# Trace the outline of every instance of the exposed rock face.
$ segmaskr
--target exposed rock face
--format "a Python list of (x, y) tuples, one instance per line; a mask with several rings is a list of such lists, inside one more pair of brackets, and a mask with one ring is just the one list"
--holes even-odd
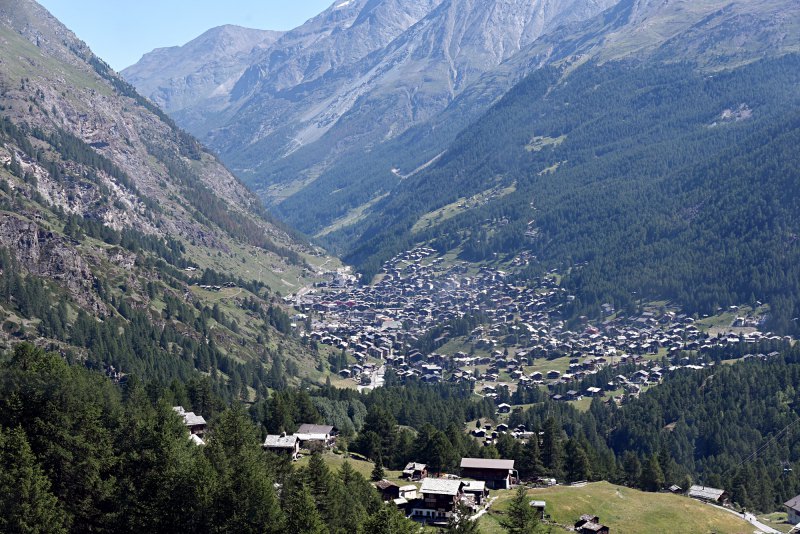
[[(122, 269), (133, 270), (136, 255), (127, 251), (108, 255), (106, 250), (81, 247), (60, 232), (67, 216), (75, 215), (119, 232), (131, 229), (141, 235), (168, 238), (225, 253), (237, 246), (261, 248), (262, 261), (287, 267), (287, 260), (279, 250), (295, 253), (309, 249), (264, 217), (259, 200), (214, 157), (140, 96), (53, 16), (32, 0), (0, 0), (0, 118), (17, 127), (24, 136), (0, 133), (0, 173), (6, 194), (0, 194), (0, 246), (7, 247), (33, 275), (55, 280), (92, 311), (101, 313), (105, 307), (92, 291), (98, 271), (107, 260)], [(199, 47), (215, 41), (220, 63), (273, 42), (279, 34), (224, 28), (193, 45)], [(243, 224), (251, 225), (247, 235), (236, 231)], [(9, 171), (12, 161), (19, 167), (16, 173)]]
[[(587, 60), (626, 60), (691, 61), (711, 70), (744, 63), (757, 58), (800, 49), (800, 4), (787, 0), (726, 1), (722, 0), (445, 0), (421, 2), (405, 0), (341, 1), (313, 20), (277, 40), (241, 76), (221, 106), (220, 101), (175, 113), (176, 120), (205, 138), (240, 177), (256, 188), (284, 219), (310, 233), (329, 235), (341, 220), (359, 225), (364, 213), (400, 185), (397, 177), (434, 160), (458, 134), (530, 72), (547, 64), (578, 65)], [(397, 163), (394, 154), (402, 154), (405, 160)]]
[[(336, 160), (357, 149), (390, 139), (441, 111), (478, 76), (497, 65), (546, 32), (562, 24), (585, 19), (613, 4), (616, 0), (364, 0), (337, 3), (302, 26), (285, 34), (261, 53), (228, 92), (228, 85), (212, 98), (174, 112), (176, 120), (195, 134), (202, 135), (241, 176), (262, 188), (282, 179), (274, 174), (273, 167), (290, 155), (301, 161), (293, 170), (311, 178)], [(124, 75), (156, 101), (182, 78), (161, 82), (158, 89), (140, 75), (143, 63), (125, 70)], [(216, 60), (212, 53), (207, 60), (212, 65)], [(293, 171), (290, 180), (299, 175)]]
[(122, 71), (123, 76), (168, 113), (175, 113), (194, 106), (202, 102), (226, 97), (243, 72), (256, 60), (258, 54), (275, 42), (283, 33), (251, 29), (229, 25), (212, 29), (183, 46), (157, 49), (143, 56), (138, 63)]
[(81, 255), (77, 254), (72, 243), (51, 231), (45, 230), (36, 223), (11, 214), (0, 214), (0, 246), (10, 251), (30, 274), (56, 281), (66, 288), (75, 299), (94, 313), (101, 316), (107, 313), (106, 307), (92, 291), (96, 279), (88, 265)]

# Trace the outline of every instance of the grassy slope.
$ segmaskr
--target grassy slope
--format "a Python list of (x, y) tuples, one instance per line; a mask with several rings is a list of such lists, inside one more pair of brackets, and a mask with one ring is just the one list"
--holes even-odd
[[(346, 460), (351, 466), (368, 480), (370, 480), (374, 464), (371, 462), (360, 460), (353, 457), (347, 459), (342, 455), (330, 453), (325, 453), (323, 457), (327, 466), (333, 471), (338, 471)], [(385, 478), (394, 482), (400, 482), (401, 471), (393, 471), (384, 469)], [(302, 467), (307, 466), (310, 456), (306, 455), (295, 463), (296, 467)]]
[[(556, 523), (569, 526), (583, 514), (593, 514), (599, 516), (603, 524), (608, 525), (614, 534), (630, 534), (670, 532), (680, 532), (684, 534), (705, 534), (711, 532), (719, 534), (753, 533), (753, 527), (733, 515), (685, 497), (668, 494), (648, 493), (599, 481), (583, 487), (560, 487), (530, 490), (531, 499), (546, 500), (548, 512)], [(481, 531), (487, 533), (502, 532), (497, 519), (513, 495), (512, 491), (498, 492), (498, 499), (488, 515), (480, 521)]]

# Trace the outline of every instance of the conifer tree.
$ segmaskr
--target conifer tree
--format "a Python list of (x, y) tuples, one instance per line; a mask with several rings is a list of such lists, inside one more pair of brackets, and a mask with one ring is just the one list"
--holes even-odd
[(665, 483), (664, 474), (658, 461), (657, 455), (653, 454), (647, 460), (642, 470), (641, 481), (640, 485), (644, 490), (653, 492), (658, 491), (663, 488)]
[(30, 534), (57, 534), (69, 532), (67, 516), (60, 503), (50, 490), (50, 482), (37, 462), (23, 430), (19, 428), (9, 431), (3, 431), (0, 427), (0, 532), (14, 532)]
[(374, 463), (374, 467), (371, 473), (371, 479), (374, 481), (381, 481), (384, 477), (384, 471), (382, 457), (381, 453), (379, 452), (376, 457)]
[(500, 522), (502, 527), (510, 534), (531, 534), (536, 532), (539, 523), (535, 511), (530, 504), (525, 486), (519, 486), (508, 506), (505, 517)]
[(283, 508), (286, 518), (286, 527), (285, 531), (300, 534), (323, 534), (326, 529), (315, 503), (312, 494), (299, 476), (289, 477), (284, 487)]

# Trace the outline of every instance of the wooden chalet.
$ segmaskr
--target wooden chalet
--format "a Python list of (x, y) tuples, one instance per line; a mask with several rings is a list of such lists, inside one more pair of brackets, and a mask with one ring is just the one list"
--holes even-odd
[(464, 495), (464, 482), (460, 480), (427, 477), (423, 480), (420, 490), (423, 498), (415, 500), (412, 508), (411, 515), (416, 518), (435, 523), (445, 523), (454, 511), (458, 503)]
[(334, 446), (339, 431), (333, 426), (328, 425), (302, 424), (294, 435), (299, 438), (301, 448), (307, 448), (315, 444), (319, 444), (326, 448)]
[(575, 524), (575, 531), (579, 534), (610, 534), (610, 528), (601, 524), (599, 517), (590, 515), (583, 515)]
[(425, 479), (428, 475), (427, 465), (419, 463), (413, 462), (409, 462), (405, 467), (402, 473), (401, 478), (409, 480), (420, 480)]
[(184, 425), (188, 428), (191, 435), (195, 435), (202, 436), (206, 430), (207, 424), (203, 417), (192, 412), (188, 412), (181, 406), (176, 406), (172, 408), (177, 414), (183, 418)]
[(787, 521), (792, 524), (796, 524), (800, 523), (800, 495), (795, 496), (795, 497), (784, 503), (784, 508), (786, 509), (788, 516)]
[(267, 450), (280, 454), (288, 454), (292, 460), (296, 460), (298, 456), (300, 448), (300, 441), (297, 435), (288, 435), (285, 433), (278, 435), (268, 435), (262, 447)]
[(463, 477), (483, 481), (485, 482), (487, 487), (491, 489), (509, 489), (516, 481), (518, 477), (517, 472), (514, 468), (514, 460), (471, 458), (463, 458), (460, 465)]
[(689, 488), (688, 496), (703, 501), (721, 505), (728, 503), (730, 496), (724, 489), (720, 489), (704, 486), (694, 485)]

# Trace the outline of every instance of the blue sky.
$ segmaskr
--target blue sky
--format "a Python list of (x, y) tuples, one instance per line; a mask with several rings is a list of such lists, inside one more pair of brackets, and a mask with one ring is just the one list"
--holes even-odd
[(234, 24), (253, 28), (275, 30), (287, 30), (298, 26), (331, 5), (332, 0), (37, 0), (90, 46), (95, 53), (118, 71), (138, 61), (143, 54), (159, 47), (182, 45), (213, 27), (225, 24)]

